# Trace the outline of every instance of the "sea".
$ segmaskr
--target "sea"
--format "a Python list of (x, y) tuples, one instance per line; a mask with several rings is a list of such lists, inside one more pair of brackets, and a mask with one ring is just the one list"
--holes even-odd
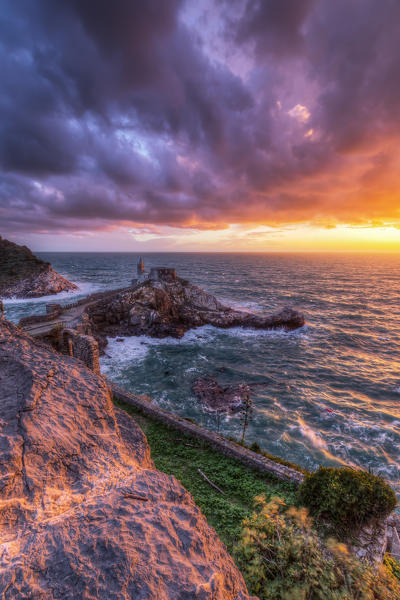
[[(206, 410), (196, 399), (192, 390), (193, 382), (200, 376), (212, 377), (223, 386), (243, 382), (250, 386), (253, 409), (245, 437), (248, 444), (255, 442), (264, 450), (314, 471), (319, 465), (341, 465), (360, 466), (386, 478), (400, 495), (400, 254), (307, 254), (143, 253), (146, 270), (156, 266), (175, 267), (178, 274), (211, 293), (230, 306), (256, 313), (267, 314), (289, 306), (303, 311), (307, 325), (296, 331), (260, 331), (238, 328), (223, 330), (208, 326), (188, 331), (182, 339), (154, 339), (146, 336), (124, 337), (122, 342), (110, 339), (101, 363), (103, 373), (128, 390), (149, 396), (160, 406), (179, 415), (191, 418), (208, 428), (238, 439), (242, 436), (243, 421), (240, 414), (225, 415), (218, 425), (215, 414)], [(40, 253), (39, 257), (51, 262), (56, 270), (78, 284), (80, 291), (32, 300), (6, 300), (6, 317), (16, 323), (23, 316), (44, 313), (46, 302), (56, 300), (62, 304), (97, 291), (126, 286), (135, 275), (138, 253)]]

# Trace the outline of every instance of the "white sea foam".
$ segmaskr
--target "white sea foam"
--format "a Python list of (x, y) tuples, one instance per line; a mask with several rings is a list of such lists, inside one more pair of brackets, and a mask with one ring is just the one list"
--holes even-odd
[(266, 307), (259, 304), (259, 303), (252, 301), (239, 301), (224, 297), (218, 297), (218, 299), (221, 303), (234, 309), (256, 313), (266, 312)]
[[(106, 355), (101, 358), (101, 363), (104, 371), (113, 368), (117, 365), (125, 365), (136, 362), (142, 362), (146, 357), (152, 347), (172, 345), (175, 346), (184, 346), (189, 345), (200, 346), (214, 341), (217, 336), (222, 335), (230, 335), (236, 337), (249, 337), (251, 338), (261, 336), (283, 336), (292, 335), (296, 332), (287, 332), (283, 329), (273, 330), (265, 330), (245, 329), (240, 327), (228, 329), (220, 329), (210, 325), (206, 325), (201, 327), (187, 331), (182, 338), (167, 337), (165, 338), (153, 338), (144, 335), (140, 336), (119, 336), (118, 340), (123, 338), (124, 342), (117, 342), (115, 338), (108, 338), (108, 345), (106, 349)], [(200, 354), (199, 358), (205, 361), (210, 360), (204, 355)]]
[(2, 300), (5, 306), (9, 305), (26, 304), (33, 304), (38, 303), (59, 301), (61, 300), (70, 299), (74, 301), (76, 297), (91, 294), (100, 290), (99, 286), (90, 282), (72, 282), (79, 287), (77, 290), (65, 291), (55, 294), (33, 298), (7, 298)]
[(185, 373), (187, 373), (196, 372), (201, 373), (201, 370), (195, 367), (192, 367), (185, 369)]
[(307, 325), (298, 329), (292, 331), (288, 331), (283, 328), (275, 329), (255, 329), (249, 328), (235, 327), (227, 329), (222, 329), (214, 328), (217, 332), (222, 333), (236, 337), (248, 338), (263, 337), (301, 337), (307, 339), (309, 338), (305, 334), (307, 330)]
[[(101, 365), (104, 372), (108, 372), (112, 369), (123, 367), (136, 362), (142, 362), (146, 357), (151, 348), (156, 347), (169, 345), (178, 346), (185, 346), (189, 344), (198, 345), (209, 341), (213, 338), (216, 328), (205, 326), (197, 329), (186, 332), (182, 338), (167, 337), (165, 338), (153, 338), (145, 335), (137, 336), (120, 336), (117, 338), (108, 338), (108, 344), (105, 351), (105, 355), (101, 359)], [(204, 356), (200, 355), (205, 360), (209, 360)], [(116, 339), (123, 340), (119, 342)]]

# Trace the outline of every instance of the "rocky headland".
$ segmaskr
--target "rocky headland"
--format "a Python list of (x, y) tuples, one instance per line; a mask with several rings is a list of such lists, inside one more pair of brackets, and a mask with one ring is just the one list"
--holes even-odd
[(78, 289), (76, 285), (54, 271), (50, 263), (45, 262), (37, 257), (25, 246), (21, 246), (0, 237), (0, 297), (5, 298), (30, 298), (56, 294), (63, 291), (72, 291)]
[(12, 324), (0, 318), (0, 474), (2, 483), (0, 491), (0, 596), (5, 599), (39, 598), (48, 600), (92, 598), (108, 600), (249, 600), (244, 580), (217, 535), (209, 526), (188, 492), (173, 478), (155, 470), (145, 436), (130, 417), (114, 408), (110, 391), (104, 379), (95, 374), (74, 358), (57, 354), (45, 344), (35, 341)]
[(94, 335), (99, 339), (101, 349), (106, 346), (106, 336), (135, 335), (147, 335), (155, 337), (181, 337), (190, 329), (206, 325), (222, 328), (242, 327), (260, 329), (278, 329), (293, 330), (304, 325), (305, 321), (302, 314), (290, 308), (285, 308), (280, 312), (266, 316), (233, 309), (221, 303), (213, 296), (188, 281), (177, 276), (174, 269), (160, 268), (152, 270), (151, 277), (129, 290), (116, 295), (110, 298), (102, 299), (88, 306), (87, 311)]

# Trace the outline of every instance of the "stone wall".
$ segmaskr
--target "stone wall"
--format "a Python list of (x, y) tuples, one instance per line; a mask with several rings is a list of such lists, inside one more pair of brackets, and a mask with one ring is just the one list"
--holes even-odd
[(97, 342), (93, 336), (82, 334), (73, 329), (64, 329), (62, 333), (63, 338), (62, 343), (62, 352), (81, 360), (86, 366), (100, 376), (99, 348)]
[(54, 303), (47, 303), (46, 306), (46, 315), (51, 315), (58, 316), (62, 311), (63, 310), (60, 304)]
[(111, 382), (111, 389), (115, 398), (133, 406), (138, 409), (144, 414), (198, 440), (203, 441), (218, 451), (262, 472), (267, 472), (281, 480), (290, 482), (299, 485), (304, 479), (304, 475), (300, 472), (287, 466), (278, 463), (248, 449), (198, 425), (176, 415), (174, 415), (158, 407), (153, 403), (124, 390), (115, 384)]
[(175, 268), (163, 267), (154, 267), (150, 269), (149, 280), (162, 281), (168, 281), (173, 282), (177, 277)]
[(33, 315), (26, 317), (21, 318), (18, 324), (19, 327), (23, 328), (28, 327), (32, 325), (36, 325), (38, 326), (42, 323), (44, 324), (52, 321), (60, 316), (61, 311), (55, 311), (53, 312), (48, 312), (45, 314), (37, 315)]
[[(299, 486), (304, 480), (304, 475), (299, 471), (271, 460), (198, 425), (176, 415), (170, 413), (152, 403), (151, 399), (139, 397), (121, 388), (115, 384), (111, 383), (111, 390), (115, 398), (135, 407), (145, 415), (196, 439), (205, 442), (216, 450), (262, 472), (267, 472), (281, 480), (290, 482)], [(385, 552), (392, 554), (396, 559), (400, 560), (400, 516), (393, 514), (383, 522), (366, 527), (361, 531), (354, 545), (350, 545), (350, 550), (359, 558), (375, 564), (381, 563)]]

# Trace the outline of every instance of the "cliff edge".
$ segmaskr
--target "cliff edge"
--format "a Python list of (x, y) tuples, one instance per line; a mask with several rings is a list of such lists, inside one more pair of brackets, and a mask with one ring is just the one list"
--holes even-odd
[(56, 294), (62, 291), (70, 291), (78, 289), (76, 285), (54, 271), (51, 265), (35, 256), (26, 246), (21, 246), (0, 237), (0, 297), (7, 298), (15, 297), (18, 298), (28, 298)]
[(250, 600), (243, 579), (216, 533), (211, 529), (190, 495), (175, 479), (155, 470), (144, 434), (130, 417), (114, 409), (110, 392), (104, 380), (70, 357), (58, 355), (46, 346), (35, 341), (3, 318), (0, 322), (0, 530), (0, 595), (4, 600), (28, 598), (46, 599), (147, 600)]

